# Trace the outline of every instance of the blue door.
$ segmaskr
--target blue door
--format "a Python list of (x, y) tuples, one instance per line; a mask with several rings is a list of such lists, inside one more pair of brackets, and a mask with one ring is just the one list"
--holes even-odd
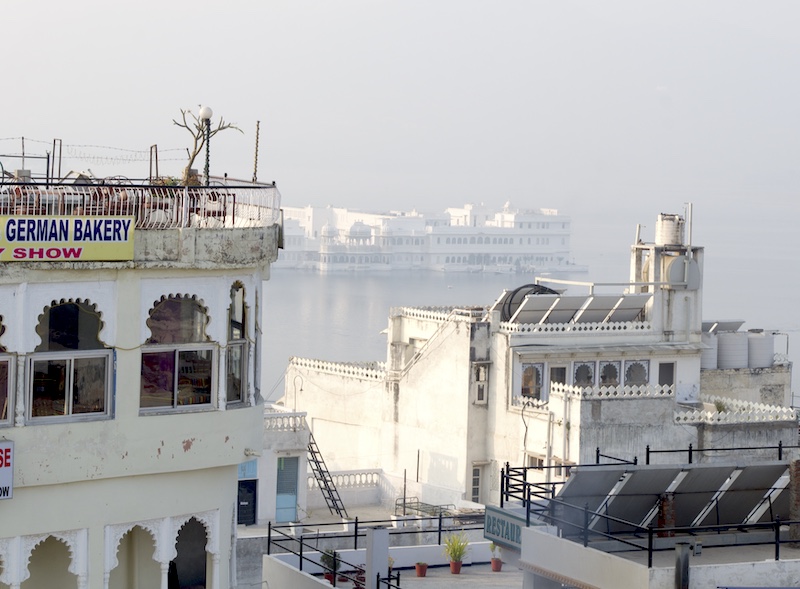
[(276, 522), (281, 523), (292, 522), (297, 521), (298, 462), (300, 461), (298, 457), (283, 457), (278, 459), (277, 486), (276, 509)]

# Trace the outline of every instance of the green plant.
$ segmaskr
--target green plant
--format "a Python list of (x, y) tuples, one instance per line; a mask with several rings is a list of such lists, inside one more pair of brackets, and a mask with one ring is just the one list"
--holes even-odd
[(715, 400), (714, 403), (717, 412), (723, 413), (722, 412), (727, 412), (727, 406), (723, 401), (719, 400)]
[(490, 542), (489, 548), (493, 558), (495, 557), (495, 553), (500, 549), (498, 545), (497, 546), (494, 542)]
[(335, 550), (329, 549), (323, 552), (320, 557), (320, 563), (326, 570), (326, 572), (331, 572), (335, 573), (339, 570), (340, 562), (336, 555)]
[(417, 562), (416, 565), (425, 566), (429, 565), (428, 564), (427, 562)]
[(444, 554), (453, 562), (462, 562), (467, 552), (469, 543), (464, 532), (463, 531), (456, 534), (451, 534), (446, 537), (444, 541)]

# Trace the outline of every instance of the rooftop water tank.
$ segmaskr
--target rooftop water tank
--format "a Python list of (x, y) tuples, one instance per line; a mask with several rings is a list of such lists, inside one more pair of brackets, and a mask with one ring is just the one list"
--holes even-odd
[(701, 340), (704, 345), (708, 346), (701, 351), (701, 369), (717, 369), (718, 365), (718, 343), (717, 334), (713, 333), (702, 333)]
[(655, 245), (679, 245), (683, 244), (683, 237), (685, 220), (680, 215), (660, 213), (657, 219), (655, 234)]
[(719, 369), (736, 369), (748, 367), (748, 336), (747, 332), (720, 332), (718, 335), (718, 358), (717, 360)]
[(766, 333), (762, 330), (750, 330), (748, 333), (748, 368), (768, 368), (773, 365), (774, 351), (774, 335), (771, 333)]

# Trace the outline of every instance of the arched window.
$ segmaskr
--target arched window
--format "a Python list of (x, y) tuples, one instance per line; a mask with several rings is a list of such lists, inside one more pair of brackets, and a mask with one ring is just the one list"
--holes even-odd
[(625, 385), (630, 386), (647, 386), (649, 379), (649, 360), (631, 360), (629, 361), (625, 361)]
[(618, 386), (620, 383), (620, 361), (606, 361), (600, 362), (599, 377), (601, 386)]
[(595, 366), (594, 362), (585, 362), (577, 363), (574, 364), (574, 385), (582, 387), (590, 387), (594, 385), (594, 376)]
[(185, 408), (211, 405), (215, 371), (215, 348), (205, 333), (205, 328), (208, 321), (207, 309), (193, 297), (176, 295), (162, 298), (151, 310), (147, 323), (151, 334), (142, 350), (140, 407), (141, 411)]
[(110, 401), (112, 362), (112, 353), (99, 338), (102, 322), (95, 306), (79, 299), (75, 301), (54, 302), (41, 314), (36, 330), (42, 340), (28, 360), (29, 381), (27, 417), (32, 420), (57, 418), (66, 416), (96, 418), (110, 415)]
[(226, 399), (228, 403), (242, 402), (246, 400), (248, 364), (248, 356), (246, 332), (246, 315), (244, 286), (237, 281), (231, 289), (230, 295), (228, 340), (227, 347), (227, 381)]
[(543, 385), (543, 375), (544, 365), (540, 363), (533, 363), (531, 364), (522, 364), (522, 374), (521, 395), (524, 397), (544, 401), (542, 383)]

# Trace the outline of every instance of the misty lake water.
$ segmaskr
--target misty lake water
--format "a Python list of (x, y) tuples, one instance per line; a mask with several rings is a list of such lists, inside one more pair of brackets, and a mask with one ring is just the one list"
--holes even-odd
[[(387, 328), (390, 308), (400, 306), (489, 306), (503, 291), (533, 282), (533, 275), (401, 271), (378, 273), (355, 273), (322, 275), (308, 270), (274, 269), (264, 287), (263, 360), (262, 395), (276, 401), (284, 391), (283, 375), (290, 357), (295, 356), (331, 361), (386, 361), (386, 335), (381, 332)], [(743, 329), (776, 329), (796, 339), (798, 332), (798, 314), (794, 312), (792, 277), (787, 276), (785, 261), (773, 258), (758, 261), (752, 282), (743, 277), (740, 259), (706, 257), (703, 319), (725, 320), (736, 319), (745, 321)], [(627, 259), (614, 259), (613, 264), (600, 255), (588, 262), (590, 272), (571, 275), (561, 274), (557, 278), (603, 282), (619, 282), (627, 280)], [(758, 282), (758, 276), (783, 277), (784, 282), (774, 278), (768, 288)], [(776, 351), (785, 351), (785, 339), (776, 338)], [(800, 359), (790, 344), (790, 360)], [(586, 290), (574, 290), (568, 288), (577, 295)]]

